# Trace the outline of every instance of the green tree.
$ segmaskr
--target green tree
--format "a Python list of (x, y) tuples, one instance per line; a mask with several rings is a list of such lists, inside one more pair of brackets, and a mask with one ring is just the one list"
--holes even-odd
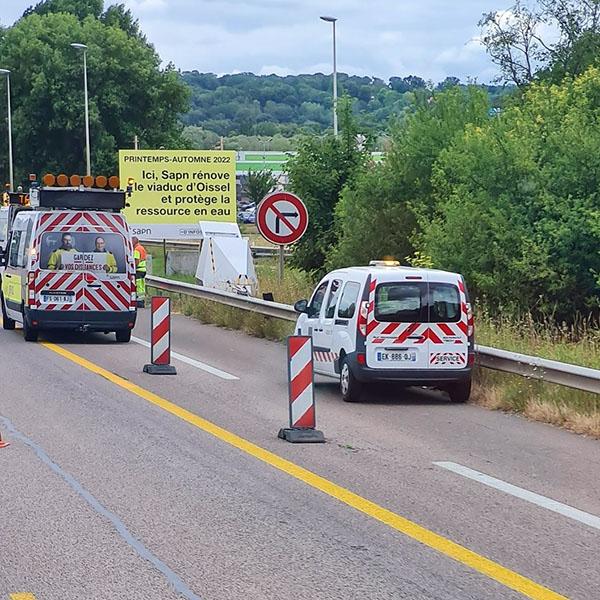
[(366, 163), (353, 185), (346, 188), (336, 209), (336, 244), (328, 263), (330, 267), (340, 267), (355, 264), (365, 264), (372, 259), (389, 256), (402, 260), (414, 251), (413, 239), (418, 230), (417, 216), (425, 224), (435, 210), (431, 178), (434, 165), (441, 153), (456, 137), (461, 135), (467, 123), (485, 123), (488, 119), (489, 101), (486, 92), (479, 88), (472, 86), (466, 89), (455, 87), (429, 97), (417, 96), (414, 111), (393, 128), (390, 148), (383, 163), (378, 165)]
[(498, 312), (531, 312), (536, 316), (571, 322), (580, 314), (598, 316), (599, 291), (597, 275), (600, 271), (600, 181), (600, 133), (595, 125), (600, 114), (597, 101), (600, 93), (600, 69), (592, 68), (573, 81), (567, 80), (560, 85), (534, 84), (525, 93), (520, 104), (507, 109), (501, 115), (482, 125), (467, 125), (463, 134), (444, 151), (434, 167), (433, 182), (437, 201), (434, 218), (423, 224), (422, 252), (432, 257), (437, 266), (462, 272), (476, 296)]
[(343, 97), (338, 104), (340, 120), (340, 133), (338, 137), (328, 135), (322, 138), (306, 138), (300, 145), (297, 154), (290, 159), (287, 164), (290, 181), (290, 188), (306, 203), (309, 213), (309, 224), (306, 234), (293, 248), (293, 259), (296, 265), (308, 271), (322, 270), (335, 242), (334, 221), (334, 212), (342, 191), (352, 180), (367, 157), (367, 152), (358, 150), (356, 142), (357, 129), (352, 114), (351, 100)]
[(273, 175), (272, 171), (267, 169), (261, 169), (263, 170), (250, 171), (246, 177), (243, 187), (245, 193), (247, 197), (258, 205), (267, 194), (272, 191), (277, 183), (276, 179)]
[[(84, 106), (81, 54), (69, 46), (73, 41), (87, 44), (92, 164), (94, 173), (107, 173), (117, 171), (117, 149), (132, 147), (134, 135), (138, 135), (142, 147), (181, 147), (182, 141), (178, 115), (186, 110), (188, 93), (172, 65), (161, 70), (160, 59), (152, 47), (134, 29), (122, 30), (114, 9), (110, 13), (110, 25), (97, 17), (93, 2), (69, 0), (42, 2), (5, 32), (0, 41), (0, 64), (12, 71), (14, 155), (16, 180), (21, 182), (27, 173), (48, 171), (72, 173), (85, 173), (84, 146)], [(58, 12), (43, 7), (65, 9), (71, 7), (77, 14)], [(1, 165), (7, 164), (3, 145), (0, 151)], [(0, 136), (6, 136), (5, 124), (1, 123)]]
[(534, 4), (517, 0), (510, 9), (485, 13), (479, 23), (482, 28), (482, 41), (492, 59), (501, 69), (503, 79), (523, 88), (535, 79), (542, 79), (557, 83), (567, 76), (577, 76), (596, 62), (600, 46), (600, 0), (538, 0)]

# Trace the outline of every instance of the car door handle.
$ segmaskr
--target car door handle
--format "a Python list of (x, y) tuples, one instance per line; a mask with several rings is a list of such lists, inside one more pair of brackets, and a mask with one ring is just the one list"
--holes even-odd
[(422, 334), (421, 336), (409, 336), (408, 339), (415, 340), (419, 340), (423, 338)]
[(97, 289), (101, 288), (101, 284), (98, 283), (94, 284), (90, 284), (92, 283), (88, 284), (87, 285), (88, 288), (93, 288)]

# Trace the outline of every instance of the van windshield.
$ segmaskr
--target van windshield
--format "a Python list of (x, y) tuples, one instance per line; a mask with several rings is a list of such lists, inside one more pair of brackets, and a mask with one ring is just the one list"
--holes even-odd
[(432, 323), (455, 322), (459, 321), (461, 316), (461, 306), (458, 288), (454, 285), (446, 283), (424, 283), (391, 282), (378, 285), (375, 294), (375, 319), (380, 322), (411, 323)]
[(126, 272), (126, 263), (125, 242), (123, 236), (117, 233), (69, 232), (46, 232), (41, 237), (40, 260), (40, 269), (75, 272), (86, 272), (101, 275)]

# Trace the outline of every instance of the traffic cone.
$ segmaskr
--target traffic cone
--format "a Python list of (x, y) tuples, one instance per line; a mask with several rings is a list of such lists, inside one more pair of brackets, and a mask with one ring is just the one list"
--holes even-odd
[(0, 449), (3, 448), (4, 448), (10, 445), (9, 442), (2, 441), (2, 437), (0, 432)]

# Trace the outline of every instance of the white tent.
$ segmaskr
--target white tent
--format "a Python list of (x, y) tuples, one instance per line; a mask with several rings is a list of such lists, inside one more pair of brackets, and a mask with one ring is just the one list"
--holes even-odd
[(257, 288), (257, 279), (250, 247), (248, 240), (242, 238), (237, 224), (229, 223), (199, 222), (202, 235), (202, 244), (196, 274), (196, 278), (200, 285), (245, 295), (255, 295)]

